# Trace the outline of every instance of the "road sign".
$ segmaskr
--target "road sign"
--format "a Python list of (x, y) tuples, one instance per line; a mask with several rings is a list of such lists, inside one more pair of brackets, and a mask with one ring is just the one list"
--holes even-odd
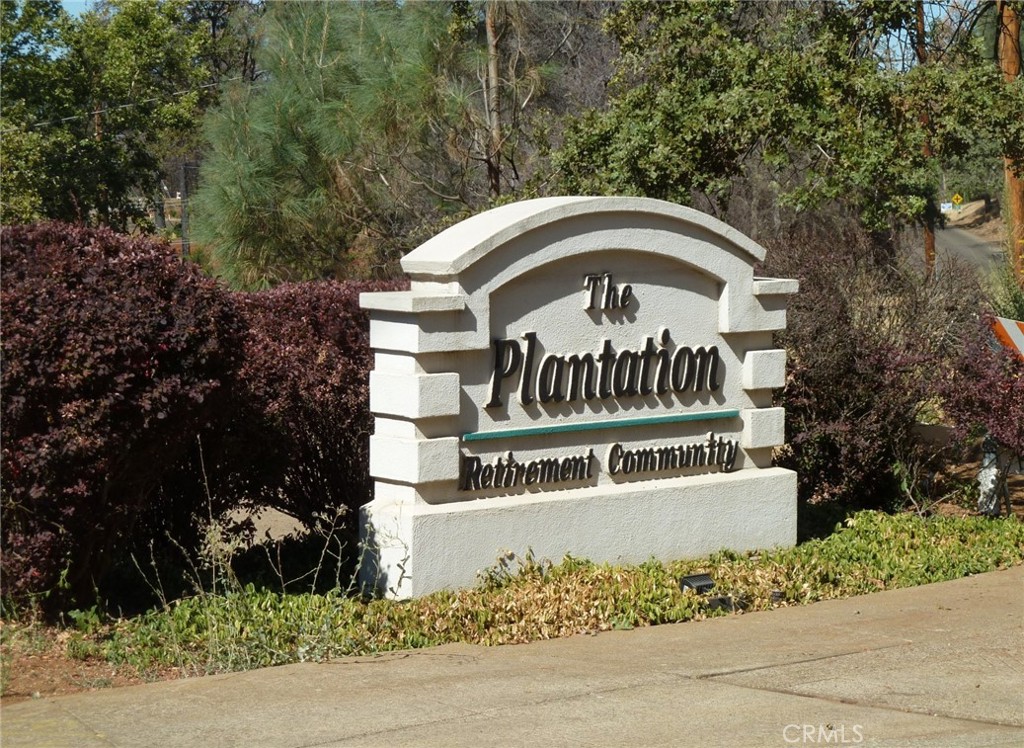
[(963, 201), (963, 197), (959, 193), (955, 193), (952, 198), (953, 205), (959, 206)]

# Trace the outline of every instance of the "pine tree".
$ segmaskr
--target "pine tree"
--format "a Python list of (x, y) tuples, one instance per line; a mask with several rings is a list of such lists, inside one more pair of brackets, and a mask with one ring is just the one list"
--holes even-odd
[(570, 3), (456, 2), (274, 3), (268, 8), (256, 53), (259, 81), (227, 87), (220, 107), (208, 118), (206, 134), (210, 146), (201, 170), (200, 189), (195, 198), (196, 238), (210, 249), (214, 268), (236, 287), (259, 288), (290, 280), (359, 274), (411, 248), (439, 226), (492, 204), (528, 192), (545, 156), (551, 126), (544, 114), (570, 110), (575, 93), (553, 82), (554, 72), (601, 72), (581, 40), (596, 36), (601, 7)]

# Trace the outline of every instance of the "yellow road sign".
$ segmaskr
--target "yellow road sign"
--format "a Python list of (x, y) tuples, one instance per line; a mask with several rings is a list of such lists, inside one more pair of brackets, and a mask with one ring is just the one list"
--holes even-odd
[(953, 195), (952, 200), (955, 206), (959, 206), (963, 201), (962, 196), (958, 193)]

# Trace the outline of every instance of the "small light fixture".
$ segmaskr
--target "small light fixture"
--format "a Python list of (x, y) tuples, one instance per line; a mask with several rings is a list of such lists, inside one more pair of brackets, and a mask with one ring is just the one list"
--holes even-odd
[(684, 591), (688, 589), (692, 589), (699, 594), (707, 594), (715, 587), (715, 583), (709, 575), (705, 573), (699, 573), (681, 577), (680, 583), (680, 589)]

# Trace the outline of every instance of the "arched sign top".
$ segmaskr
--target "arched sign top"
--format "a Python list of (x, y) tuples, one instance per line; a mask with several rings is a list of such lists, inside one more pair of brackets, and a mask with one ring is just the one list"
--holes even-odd
[(535, 199), (502, 206), (476, 215), (449, 228), (421, 245), (402, 260), (402, 268), (412, 276), (452, 277), (460, 275), (494, 251), (523, 235), (538, 229), (550, 228), (559, 223), (595, 222), (604, 217), (616, 217), (619, 230), (641, 229), (673, 223), (678, 223), (680, 233), (701, 232), (718, 243), (729, 246), (751, 266), (764, 258), (766, 249), (721, 221), (693, 209), (656, 199), (633, 197), (599, 197), (573, 196)]

